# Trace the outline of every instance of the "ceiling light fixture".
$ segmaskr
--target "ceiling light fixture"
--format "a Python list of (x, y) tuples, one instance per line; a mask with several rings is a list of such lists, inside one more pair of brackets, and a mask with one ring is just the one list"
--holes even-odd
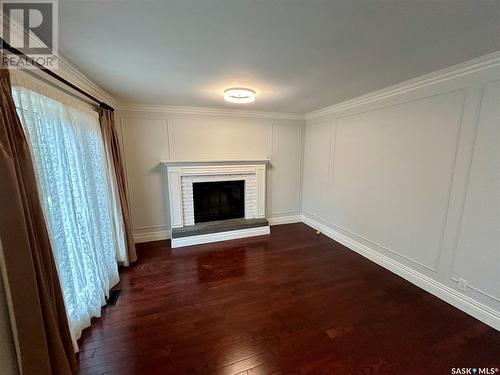
[(256, 92), (253, 90), (247, 88), (236, 87), (232, 88), (229, 88), (224, 91), (224, 97), (225, 101), (232, 103), (243, 104), (255, 102), (256, 96)]

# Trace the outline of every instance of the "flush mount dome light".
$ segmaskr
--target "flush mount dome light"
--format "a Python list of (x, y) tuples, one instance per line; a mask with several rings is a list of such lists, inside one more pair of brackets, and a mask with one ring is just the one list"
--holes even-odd
[(255, 91), (247, 88), (235, 87), (237, 88), (229, 88), (224, 91), (224, 98), (227, 102), (234, 103), (243, 104), (255, 102), (256, 95)]

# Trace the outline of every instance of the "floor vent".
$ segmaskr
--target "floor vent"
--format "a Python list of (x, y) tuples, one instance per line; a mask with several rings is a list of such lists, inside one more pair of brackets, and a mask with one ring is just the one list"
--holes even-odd
[(121, 290), (119, 289), (115, 290), (111, 290), (108, 298), (106, 298), (106, 305), (103, 307), (108, 307), (115, 306), (116, 303), (121, 293)]

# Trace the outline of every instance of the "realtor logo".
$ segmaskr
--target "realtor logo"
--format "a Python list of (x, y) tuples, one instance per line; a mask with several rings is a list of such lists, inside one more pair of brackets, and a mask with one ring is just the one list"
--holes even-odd
[[(29, 1), (19, 0), (1, 1), (1, 14), (2, 28), (1, 26), (2, 39), (11, 46), (29, 56), (38, 63), (47, 68), (51, 69), (55, 68), (57, 47), (58, 40), (57, 35), (58, 30), (57, 25), (57, 0), (33, 0)], [(14, 54), (7, 54), (7, 50), (2, 46), (4, 54), (2, 57), (2, 65), (17, 68), (31, 68), (29, 62)]]

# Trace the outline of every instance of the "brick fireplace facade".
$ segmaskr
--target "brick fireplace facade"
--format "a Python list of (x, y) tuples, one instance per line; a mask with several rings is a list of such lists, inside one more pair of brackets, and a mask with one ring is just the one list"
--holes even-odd
[(199, 182), (243, 180), (245, 184), (245, 219), (265, 218), (266, 186), (266, 172), (267, 160), (253, 160), (251, 161), (169, 161), (164, 162), (167, 172), (167, 180), (171, 227), (178, 228), (194, 225), (193, 183)]

